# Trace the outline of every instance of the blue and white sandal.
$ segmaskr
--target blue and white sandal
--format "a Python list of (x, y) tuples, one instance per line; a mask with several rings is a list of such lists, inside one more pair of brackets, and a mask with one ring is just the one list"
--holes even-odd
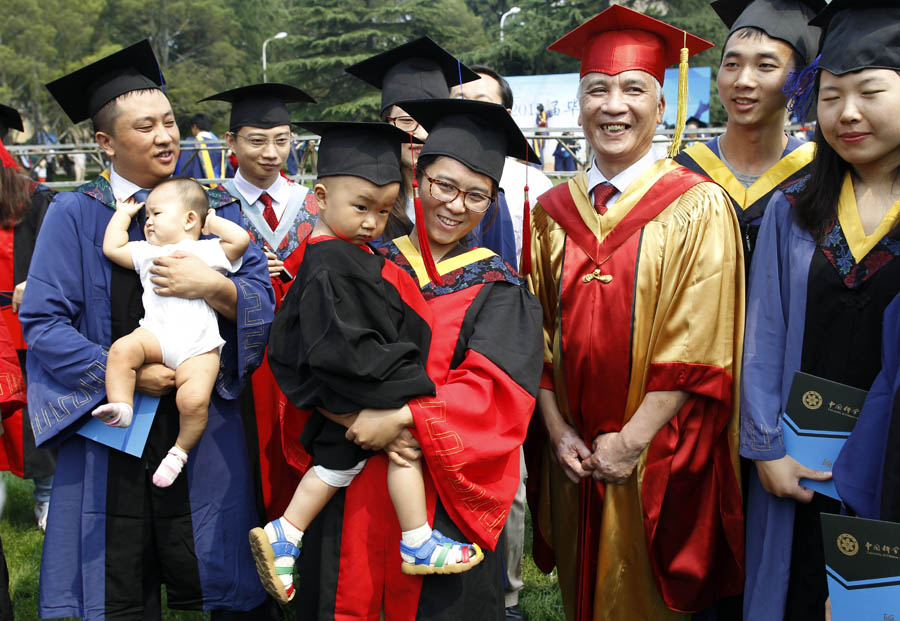
[[(479, 564), (484, 558), (483, 552), (477, 544), (457, 542), (443, 535), (438, 530), (433, 530), (430, 538), (417, 548), (408, 547), (401, 542), (401, 554), (403, 558), (401, 569), (402, 573), (413, 575), (452, 574), (465, 572)], [(449, 560), (448, 557), (456, 559), (460, 561)]]
[(276, 534), (276, 541), (270, 542), (268, 536), (263, 528), (257, 527), (252, 529), (249, 534), (249, 541), (259, 577), (264, 588), (276, 601), (285, 604), (292, 600), (295, 590), (292, 581), (285, 585), (282, 581), (281, 575), (293, 574), (294, 564), (287, 567), (277, 567), (275, 563), (276, 557), (290, 556), (296, 561), (300, 551), (298, 547), (286, 539), (279, 520), (274, 520), (271, 524)]

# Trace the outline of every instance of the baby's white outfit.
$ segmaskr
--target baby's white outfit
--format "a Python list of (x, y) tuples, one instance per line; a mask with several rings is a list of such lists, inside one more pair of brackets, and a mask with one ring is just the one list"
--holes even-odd
[(143, 240), (130, 243), (133, 264), (140, 277), (143, 289), (142, 300), (145, 314), (139, 325), (150, 331), (160, 343), (164, 364), (174, 370), (183, 362), (192, 357), (214, 350), (220, 354), (225, 341), (219, 335), (217, 315), (205, 300), (163, 296), (155, 294), (150, 272), (154, 258), (169, 255), (179, 250), (195, 255), (211, 267), (223, 273), (236, 272), (242, 264), (242, 257), (233, 263), (228, 260), (218, 238), (197, 240), (189, 239), (165, 246), (155, 246)]

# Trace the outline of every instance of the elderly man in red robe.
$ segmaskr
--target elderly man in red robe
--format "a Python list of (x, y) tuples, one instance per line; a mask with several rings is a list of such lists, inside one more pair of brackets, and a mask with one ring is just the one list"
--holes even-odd
[(743, 523), (737, 463), (737, 381), (743, 325), (744, 283), (738, 224), (727, 194), (718, 186), (668, 159), (655, 161), (650, 146), (665, 105), (661, 87), (666, 67), (711, 46), (707, 42), (622, 6), (613, 6), (564, 36), (549, 48), (581, 59), (580, 123), (595, 155), (591, 168), (540, 196), (532, 216), (532, 286), (544, 310), (545, 370), (538, 399), (547, 438), (529, 468), (535, 531), (535, 559), (545, 572), (556, 564), (567, 617), (571, 619), (676, 619), (709, 607), (719, 599), (741, 592), (743, 577)]

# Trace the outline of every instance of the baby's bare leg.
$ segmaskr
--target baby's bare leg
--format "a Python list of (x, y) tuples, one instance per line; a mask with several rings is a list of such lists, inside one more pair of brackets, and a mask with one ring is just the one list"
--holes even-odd
[(188, 359), (181, 363), (175, 371), (176, 403), (179, 413), (179, 432), (175, 445), (187, 453), (198, 443), (207, 424), (209, 403), (219, 370), (220, 361), (217, 349)]
[(413, 460), (407, 460), (411, 467), (401, 467), (390, 460), (388, 465), (387, 480), (389, 491), (402, 531), (409, 531), (421, 527), (427, 523), (427, 514), (423, 475), (421, 459)]
[(283, 515), (298, 529), (305, 532), (311, 522), (333, 497), (338, 489), (327, 484), (316, 475), (314, 468), (310, 468), (305, 474), (298, 485), (288, 506)]
[(219, 354), (214, 350), (188, 359), (181, 363), (175, 371), (176, 395), (176, 403), (179, 413), (179, 432), (175, 443), (153, 475), (153, 483), (159, 487), (169, 487), (180, 473), (188, 458), (188, 454), (198, 443), (206, 427), (209, 403), (219, 369)]
[(93, 411), (94, 416), (113, 426), (127, 427), (131, 421), (137, 369), (148, 363), (162, 362), (161, 347), (158, 340), (150, 331), (143, 328), (138, 328), (131, 333), (115, 341), (109, 349), (107, 361), (106, 384), (108, 403), (100, 406)]
[(126, 403), (133, 406), (133, 397), (136, 379), (136, 370), (145, 364), (162, 362), (162, 353), (159, 341), (150, 331), (143, 328), (137, 328), (131, 333), (116, 340), (109, 349), (107, 361), (106, 386), (108, 401)]

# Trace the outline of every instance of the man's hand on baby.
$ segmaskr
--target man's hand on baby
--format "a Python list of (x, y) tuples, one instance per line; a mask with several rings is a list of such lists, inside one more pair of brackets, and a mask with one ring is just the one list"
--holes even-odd
[(116, 200), (116, 210), (126, 212), (130, 219), (144, 206), (144, 202), (136, 202), (132, 197), (124, 201), (119, 199)]
[(203, 261), (193, 254), (177, 251), (168, 256), (156, 257), (150, 270), (154, 291), (159, 295), (194, 299), (206, 297), (214, 285), (217, 273)]
[(175, 371), (160, 363), (151, 363), (141, 366), (136, 372), (136, 389), (140, 392), (148, 395), (157, 397), (165, 395), (175, 387)]

